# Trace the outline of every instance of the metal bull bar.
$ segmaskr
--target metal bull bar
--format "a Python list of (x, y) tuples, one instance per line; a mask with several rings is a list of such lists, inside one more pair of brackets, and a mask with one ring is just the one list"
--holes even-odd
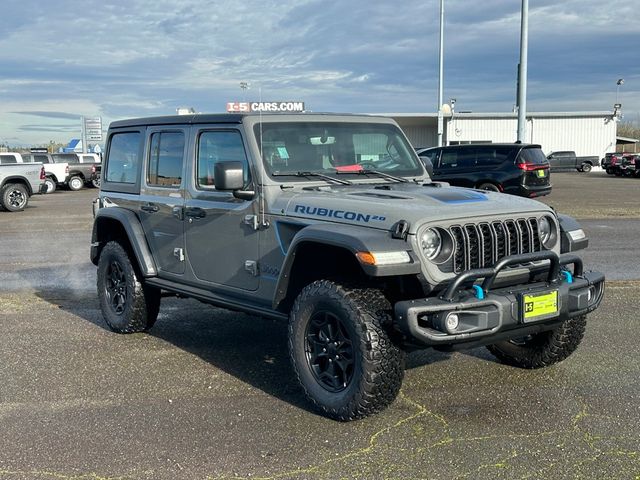
[(490, 268), (473, 269), (462, 273), (455, 278), (440, 297), (443, 300), (452, 301), (459, 289), (466, 284), (474, 282), (479, 279), (484, 278), (481, 288), (483, 292), (488, 293), (501, 270), (509, 266), (545, 260), (549, 260), (550, 264), (547, 279), (547, 283), (552, 283), (557, 281), (560, 274), (560, 270), (561, 266), (572, 265), (574, 266), (573, 276), (581, 276), (583, 272), (583, 265), (582, 260), (578, 256), (571, 254), (565, 254), (560, 257), (552, 251), (541, 251), (531, 253), (521, 254), (505, 257)]

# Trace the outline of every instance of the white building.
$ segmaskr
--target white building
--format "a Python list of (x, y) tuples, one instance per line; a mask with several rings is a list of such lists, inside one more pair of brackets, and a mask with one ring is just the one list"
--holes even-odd
[[(616, 148), (616, 131), (617, 121), (611, 112), (558, 112), (554, 113), (527, 113), (526, 142), (541, 145), (546, 155), (554, 151), (573, 150), (579, 156), (595, 155), (602, 158), (606, 152), (614, 152)], [(517, 140), (517, 113), (455, 113), (445, 115), (444, 122), (443, 145), (450, 145), (470, 143), (511, 143)], [(415, 147), (428, 147), (437, 145), (437, 113), (414, 114), (392, 113), (384, 115), (394, 118), (402, 128)]]

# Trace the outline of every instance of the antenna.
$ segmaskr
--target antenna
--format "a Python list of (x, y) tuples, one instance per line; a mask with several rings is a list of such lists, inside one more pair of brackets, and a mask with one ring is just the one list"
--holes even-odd
[[(261, 107), (259, 113), (260, 137), (260, 160), (262, 163), (261, 167), (260, 190), (260, 206), (261, 226), (263, 227), (267, 226), (266, 220), (265, 205), (265, 189), (264, 172), (265, 164), (264, 166), (263, 143), (263, 126), (262, 117), (263, 113)], [(259, 101), (262, 105), (262, 90), (260, 84), (259, 89)]]

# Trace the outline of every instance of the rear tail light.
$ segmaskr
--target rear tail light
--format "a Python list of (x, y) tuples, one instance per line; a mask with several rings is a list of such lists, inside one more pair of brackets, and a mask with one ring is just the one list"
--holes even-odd
[(65, 168), (65, 173), (68, 174), (69, 172), (69, 168), (68, 164)]
[(41, 167), (40, 176), (40, 180), (44, 180), (46, 179), (46, 175), (44, 166)]
[(526, 163), (518, 163), (517, 166), (520, 169), (526, 171), (531, 171), (543, 169), (548, 169), (549, 167), (550, 166), (544, 164)]
[(94, 175), (96, 173), (96, 169), (95, 165), (92, 165), (92, 166), (91, 170)]

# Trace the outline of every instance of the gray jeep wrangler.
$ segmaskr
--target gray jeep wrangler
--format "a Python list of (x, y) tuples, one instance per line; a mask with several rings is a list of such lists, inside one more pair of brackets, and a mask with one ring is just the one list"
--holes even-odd
[(120, 121), (110, 124), (100, 195), (96, 201), (90, 260), (98, 267), (97, 290), (104, 318), (111, 329), (124, 334), (150, 329), (158, 316), (162, 293), (190, 297), (220, 307), (288, 321), (289, 351), (296, 375), (308, 398), (325, 414), (340, 421), (361, 418), (389, 406), (401, 389), (405, 351), (427, 348), (446, 350), (486, 346), (500, 361), (523, 368), (540, 368), (564, 360), (578, 347), (586, 327), (586, 314), (597, 308), (604, 295), (604, 275), (584, 271), (581, 259), (572, 252), (587, 246), (587, 239), (577, 222), (536, 201), (498, 193), (451, 187), (431, 180), (402, 131), (391, 119), (369, 116), (310, 114), (224, 114), (161, 117)]

